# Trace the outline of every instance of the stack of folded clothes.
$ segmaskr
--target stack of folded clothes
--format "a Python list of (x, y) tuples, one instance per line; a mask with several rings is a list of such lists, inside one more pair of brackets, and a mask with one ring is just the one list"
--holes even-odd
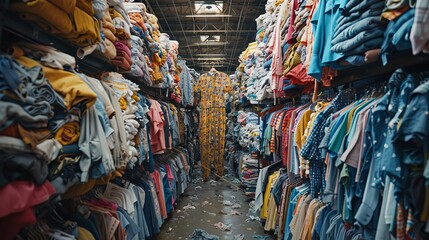
[(239, 145), (243, 148), (243, 153), (241, 157), (241, 162), (240, 166), (241, 174), (241, 178), (242, 184), (245, 188), (245, 194), (250, 197), (254, 199), (258, 175), (260, 167), (258, 164), (258, 154), (260, 147), (260, 135), (259, 131), (260, 127), (260, 119), (256, 113), (250, 112), (238, 111), (237, 119), (238, 125), (234, 129), (239, 129), (238, 135), (238, 141)]
[(384, 0), (369, 0), (365, 1), (351, 0), (340, 11), (342, 16), (338, 19), (338, 23), (336, 27), (331, 41), (332, 45), (331, 51), (344, 54), (343, 60), (347, 63), (353, 65), (362, 65), (377, 59), (378, 55), (372, 56), (374, 49), (380, 49), (383, 42), (385, 27), (381, 21), (381, 15), (385, 5)]

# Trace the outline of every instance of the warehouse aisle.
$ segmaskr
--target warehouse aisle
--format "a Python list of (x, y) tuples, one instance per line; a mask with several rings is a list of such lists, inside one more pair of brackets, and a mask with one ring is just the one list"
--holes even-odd
[[(228, 240), (241, 239), (274, 239), (272, 235), (265, 233), (262, 226), (259, 221), (245, 221), (248, 219), (247, 215), (249, 208), (249, 204), (245, 195), (233, 181), (234, 179), (227, 174), (224, 180), (215, 181), (211, 180), (205, 183), (202, 181), (200, 172), (198, 172), (194, 181), (184, 194), (182, 199), (170, 217), (161, 229), (161, 233), (155, 236), (156, 240), (179, 239), (192, 239), (195, 229), (200, 229), (211, 235), (215, 235), (222, 239)], [(223, 228), (230, 228), (230, 230), (220, 229)], [(211, 238), (204, 238), (205, 240)]]

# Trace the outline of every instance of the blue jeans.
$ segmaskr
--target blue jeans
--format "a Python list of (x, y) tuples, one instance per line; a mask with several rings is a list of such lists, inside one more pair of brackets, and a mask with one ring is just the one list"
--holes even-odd
[(368, 17), (354, 22), (353, 24), (341, 31), (337, 31), (335, 32), (331, 42), (333, 46), (334, 45), (352, 38), (362, 32), (365, 31), (372, 29), (377, 28), (381, 26), (380, 18), (379, 16), (375, 16), (373, 17)]
[(380, 46), (382, 43), (384, 39), (383, 37), (380, 37), (372, 39), (360, 44), (360, 45), (348, 51), (344, 52), (344, 55), (348, 56), (362, 54), (369, 50), (374, 49), (380, 48)]
[(348, 39), (333, 46), (332, 46), (331, 50), (335, 52), (341, 52), (343, 53), (351, 50), (357, 47), (361, 44), (368, 41), (369, 40), (381, 37), (384, 35), (384, 29), (380, 28), (379, 28), (371, 30), (362, 32), (350, 39)]
[(348, 16), (341, 16), (338, 20), (338, 24), (335, 30), (334, 36), (348, 27), (352, 25), (356, 22), (362, 19), (364, 19), (370, 17), (375, 17), (379, 18), (383, 8), (383, 5), (379, 6), (381, 7), (373, 8), (369, 9), (362, 13), (358, 12), (353, 13)]

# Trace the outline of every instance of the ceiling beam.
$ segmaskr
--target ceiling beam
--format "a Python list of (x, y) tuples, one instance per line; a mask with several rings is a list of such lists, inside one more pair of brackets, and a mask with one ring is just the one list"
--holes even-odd
[[(238, 31), (234, 30), (228, 30), (222, 29), (220, 30), (212, 29), (210, 30), (186, 30), (183, 32), (188, 33), (195, 33), (193, 34), (202, 33), (213, 34), (213, 33), (217, 34), (228, 33), (240, 33), (238, 34), (251, 33), (256, 32), (256, 30), (252, 29), (242, 30)], [(169, 31), (165, 31), (166, 33), (171, 32)]]
[[(231, 3), (231, 7), (242, 7), (245, 2), (236, 2), (232, 4)], [(187, 7), (190, 5), (187, 3), (175, 3), (176, 7)], [(254, 8), (262, 7), (259, 5), (259, 1), (254, 4), (249, 4), (249, 7)], [(164, 8), (172, 7), (172, 5), (170, 4), (164, 4), (160, 3), (159, 6), (159, 7)], [(226, 4), (224, 5), (224, 9), (226, 9), (230, 6), (227, 4)], [(265, 4), (263, 6), (265, 9)]]
[(229, 42), (214, 42), (206, 41), (208, 42), (203, 42), (193, 43), (186, 46), (183, 46), (183, 48), (193, 47), (210, 46), (225, 46), (229, 44)]

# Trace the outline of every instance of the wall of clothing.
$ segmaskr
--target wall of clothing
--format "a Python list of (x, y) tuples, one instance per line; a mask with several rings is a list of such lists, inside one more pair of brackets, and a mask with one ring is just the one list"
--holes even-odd
[(237, 70), (237, 74), (242, 82), (242, 93), (254, 103), (267, 99), (298, 96), (302, 93), (309, 93), (313, 88), (316, 80), (325, 86), (329, 86), (332, 79), (337, 75), (337, 71), (367, 64), (376, 61), (381, 58), (385, 66), (398, 52), (409, 51), (415, 55), (427, 51), (428, 40), (427, 31), (428, 19), (424, 17), (427, 11), (427, 1), (421, 0), (413, 1), (409, 0), (393, 1), (375, 0), (369, 1), (345, 0), (332, 2), (320, 0), (268, 0), (265, 6), (266, 12), (256, 19), (257, 27), (256, 41), (249, 44), (248, 48), (242, 53), (239, 59), (241, 63)]
[[(2, 50), (5, 54), (0, 55), (1, 122), (0, 127), (1, 156), (0, 165), (0, 197), (4, 202), (0, 215), (2, 239), (27, 239), (146, 239), (157, 233), (190, 181), (194, 162), (199, 156), (198, 132), (199, 124), (197, 111), (192, 108), (194, 101), (193, 87), (199, 75), (186, 66), (186, 62), (178, 59), (178, 43), (158, 31), (157, 17), (146, 12), (145, 4), (106, 0), (82, 1), (45, 1), (29, 2), (11, 1), (10, 10), (26, 21), (37, 24), (44, 36), (55, 35), (67, 41), (76, 51), (78, 59), (52, 47), (35, 43), (40, 39), (21, 39), (19, 33), (12, 44), (3, 38)], [(104, 64), (107, 68), (93, 69), (88, 73), (79, 69), (79, 64), (101, 55), (108, 60)], [(112, 64), (117, 67), (118, 72), (106, 71)], [(160, 95), (161, 91), (167, 92), (168, 96)]]
[[(272, 165), (262, 169), (259, 175), (255, 199), (255, 210), (259, 211), (266, 230), (277, 232), (279, 239), (424, 239), (429, 236), (429, 220), (427, 212), (429, 202), (427, 182), (429, 180), (426, 148), (428, 116), (428, 73), (410, 73), (398, 68), (392, 75), (384, 87), (377, 86), (363, 93), (353, 92), (346, 90), (342, 91), (331, 100), (322, 100), (296, 107), (291, 106), (276, 111), (270, 114), (268, 124), (273, 129), (286, 129), (281, 138), (273, 143), (272, 138), (264, 138), (264, 149), (277, 156), (283, 168), (279, 169)], [(274, 151), (280, 145), (283, 153)], [(285, 139), (288, 147), (282, 147)]]

